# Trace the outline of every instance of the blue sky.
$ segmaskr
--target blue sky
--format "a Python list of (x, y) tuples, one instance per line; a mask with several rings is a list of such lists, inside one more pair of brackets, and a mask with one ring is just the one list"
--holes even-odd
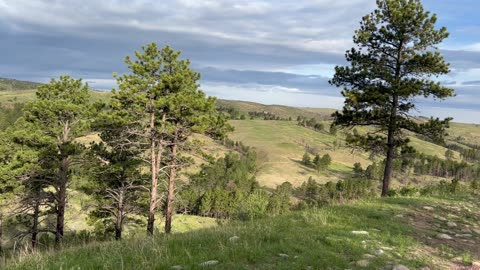
[[(268, 104), (280, 104), (296, 106), (341, 108), (343, 101), (339, 90), (329, 85), (327, 80), (332, 76), (334, 66), (345, 64), (343, 53), (352, 46), (352, 34), (359, 25), (360, 18), (374, 9), (375, 0), (202, 0), (164, 0), (160, 1), (132, 0), (78, 1), (0, 0), (0, 77), (5, 77), (45, 82), (50, 78), (65, 74), (83, 78), (95, 89), (110, 89), (115, 87), (112, 72), (127, 72), (122, 59), (148, 42), (156, 42), (161, 46), (168, 44), (182, 51), (184, 57), (191, 59), (193, 67), (202, 74), (202, 88), (209, 94), (223, 98), (255, 101)], [(480, 49), (480, 19), (476, 13), (480, 8), (480, 2), (476, 0), (424, 0), (424, 6), (438, 16), (438, 26), (447, 26), (451, 35), (439, 48), (451, 64), (452, 73), (439, 79), (455, 89), (458, 96), (443, 102), (421, 100), (417, 114), (442, 117), (453, 116), (456, 121), (480, 123)]]

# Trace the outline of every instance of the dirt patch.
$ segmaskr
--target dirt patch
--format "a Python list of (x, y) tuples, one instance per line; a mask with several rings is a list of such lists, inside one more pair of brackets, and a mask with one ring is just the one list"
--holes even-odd
[(423, 254), (427, 257), (432, 259), (434, 269), (476, 269), (480, 270), (480, 266), (475, 264), (471, 265), (472, 262), (477, 262), (480, 257), (480, 214), (478, 210), (480, 205), (474, 202), (459, 201), (458, 203), (448, 203), (444, 202), (425, 204), (415, 208), (401, 219), (411, 225), (414, 230), (414, 236), (423, 246), (418, 252)]

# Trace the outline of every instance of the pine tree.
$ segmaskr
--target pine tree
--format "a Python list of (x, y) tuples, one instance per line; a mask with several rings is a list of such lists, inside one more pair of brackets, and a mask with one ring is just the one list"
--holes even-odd
[(426, 122), (420, 122), (411, 118), (409, 114), (415, 107), (414, 98), (418, 96), (443, 99), (454, 95), (454, 91), (430, 79), (431, 77), (449, 73), (449, 66), (439, 52), (436, 46), (448, 37), (447, 28), (435, 29), (436, 16), (424, 10), (420, 0), (377, 0), (378, 9), (363, 18), (353, 40), (357, 47), (346, 52), (346, 59), (351, 66), (337, 66), (331, 84), (343, 88), (342, 95), (346, 98), (343, 111), (334, 113), (334, 126), (371, 126), (376, 127), (375, 133), (357, 136), (351, 143), (360, 143), (368, 149), (373, 144), (383, 144), (386, 155), (386, 160), (383, 179), (382, 196), (387, 196), (396, 150), (409, 142), (403, 135), (402, 131), (406, 130), (426, 136), (436, 141), (442, 141), (450, 118), (443, 120), (433, 118)]
[(311, 158), (309, 154), (307, 153), (309, 152), (305, 152), (302, 158), (302, 164), (306, 166), (310, 166), (311, 162)]
[(168, 46), (159, 50), (154, 42), (143, 47), (141, 52), (135, 52), (135, 61), (128, 56), (125, 61), (133, 73), (117, 77), (120, 91), (114, 91), (111, 104), (112, 111), (109, 115), (111, 121), (118, 123), (117, 127), (123, 130), (123, 134), (119, 134), (126, 144), (134, 145), (141, 148), (147, 146), (150, 156), (148, 160), (151, 175), (149, 209), (147, 228), (148, 234), (153, 234), (156, 208), (159, 201), (157, 192), (160, 175), (168, 173), (167, 179), (168, 183), (166, 205), (166, 222), (165, 231), (169, 232), (171, 228), (171, 217), (173, 213), (173, 202), (175, 190), (175, 182), (178, 170), (185, 164), (179, 164), (184, 144), (193, 132), (199, 132), (215, 138), (221, 138), (230, 128), (223, 114), (216, 113), (215, 106), (215, 98), (207, 97), (199, 88), (198, 82), (200, 75), (192, 70), (188, 60), (179, 60), (180, 52), (175, 51)]
[(94, 107), (89, 104), (90, 95), (88, 85), (83, 83), (81, 79), (77, 80), (67, 76), (61, 76), (58, 80), (52, 79), (50, 83), (39, 86), (36, 92), (36, 100), (26, 104), (24, 109), (25, 121), (32, 125), (39, 137), (43, 137), (50, 144), (49, 155), (56, 160), (57, 174), (57, 178), (50, 183), (55, 187), (56, 217), (57, 215), (55, 242), (59, 244), (64, 235), (65, 211), (67, 195), (67, 187), (71, 179), (70, 169), (74, 156), (78, 154), (85, 148), (80, 144), (74, 140), (81, 136), (88, 128), (89, 121), (88, 120), (94, 111)]

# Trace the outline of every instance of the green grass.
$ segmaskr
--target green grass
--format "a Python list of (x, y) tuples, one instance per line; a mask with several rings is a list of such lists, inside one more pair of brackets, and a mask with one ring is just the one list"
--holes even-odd
[[(413, 269), (425, 266), (436, 267), (435, 269), (448, 269), (453, 265), (444, 253), (447, 249), (451, 256), (461, 256), (467, 260), (475, 259), (468, 250), (449, 248), (450, 244), (427, 239), (431, 236), (421, 230), (420, 218), (417, 225), (416, 218), (431, 214), (421, 207), (428, 205), (436, 208), (445, 207), (441, 214), (445, 215), (459, 212), (447, 207), (461, 205), (472, 198), (465, 199), (399, 198), (388, 198), (356, 203), (352, 205), (341, 205), (295, 212), (287, 215), (247, 222), (236, 222), (207, 229), (165, 236), (160, 234), (154, 238), (138, 238), (116, 242), (88, 244), (82, 247), (70, 248), (57, 253), (53, 251), (49, 253), (28, 255), (16, 261), (12, 261), (2, 269), (170, 269), (171, 266), (180, 265), (187, 269), (204, 269), (197, 264), (210, 260), (218, 260), (219, 264), (209, 268), (214, 269), (315, 269), (348, 269), (356, 268), (355, 263), (369, 254), (373, 255), (377, 249), (381, 249), (386, 253), (368, 258), (369, 264), (368, 269), (380, 269), (390, 262), (403, 264)], [(368, 231), (369, 235), (355, 235), (351, 232), (358, 230)], [(236, 242), (228, 240), (234, 236), (240, 237)], [(278, 254), (287, 254), (289, 258), (283, 258)], [(479, 241), (476, 235), (473, 241)], [(479, 225), (477, 219), (475, 227)]]
[[(333, 143), (337, 138), (325, 132), (317, 132), (310, 129), (298, 126), (295, 121), (236, 120), (230, 122), (236, 129), (229, 137), (234, 140), (240, 141), (249, 146), (255, 147), (258, 155), (260, 168), (257, 175), (257, 180), (263, 185), (274, 187), (286, 181), (288, 181), (295, 185), (298, 185), (305, 181), (311, 176), (317, 179), (321, 182), (334, 181), (345, 178), (350, 173), (355, 162), (359, 162), (366, 166), (371, 163), (367, 159), (366, 154), (362, 153), (352, 154), (350, 149), (343, 147), (333, 152)], [(320, 155), (327, 154), (331, 155), (333, 161), (328, 171), (318, 174), (312, 168), (308, 168), (300, 164), (303, 155), (307, 144), (311, 147), (317, 148)]]

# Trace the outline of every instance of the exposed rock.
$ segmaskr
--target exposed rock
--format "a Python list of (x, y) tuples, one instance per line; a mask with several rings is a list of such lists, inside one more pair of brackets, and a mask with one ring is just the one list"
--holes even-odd
[(471, 238), (472, 236), (472, 234), (456, 234), (455, 237), (466, 238)]
[(394, 249), (395, 248), (391, 247), (382, 246), (381, 249), (388, 251), (390, 251)]
[(449, 221), (448, 223), (447, 221), (447, 226), (451, 228), (456, 227), (457, 227), (457, 224), (454, 222)]
[(237, 236), (233, 236), (229, 238), (229, 241), (233, 243), (237, 242), (237, 241), (241, 238)]
[(374, 254), (378, 256), (382, 255), (383, 253), (384, 255), (384, 250), (380, 249), (376, 249), (378, 250), (375, 250)]
[(472, 232), (473, 231), (469, 228), (463, 228), (461, 231), (464, 233), (471, 234)]
[(211, 266), (216, 265), (220, 262), (216, 260), (210, 260), (199, 264), (199, 266)]
[(356, 266), (364, 268), (368, 267), (370, 263), (368, 260), (360, 260), (356, 262)]
[(429, 211), (433, 211), (435, 209), (433, 207), (429, 206), (425, 206), (422, 208)]
[(419, 270), (431, 270), (431, 268), (427, 266), (419, 268)]
[(454, 239), (452, 237), (447, 234), (443, 234), (444, 233), (440, 234), (436, 234), (438, 235), (436, 237), (439, 239), (450, 240)]
[(397, 218), (402, 218), (405, 216), (402, 214), (398, 214), (393, 217)]
[(395, 265), (392, 270), (409, 270), (409, 268), (403, 265), (399, 264), (397, 265)]
[(352, 231), (352, 234), (359, 235), (367, 235), (370, 233), (366, 231)]
[(376, 256), (369, 254), (364, 254), (362, 257), (365, 259), (372, 259), (376, 258)]
[(453, 257), (455, 258), (451, 259), (452, 262), (459, 263), (463, 263), (463, 258), (458, 256), (459, 257)]
[(479, 235), (480, 235), (480, 229), (473, 229), (473, 233), (474, 232)]
[(287, 259), (285, 258), (289, 258), (289, 255), (288, 254), (280, 253), (279, 252), (278, 256)]

